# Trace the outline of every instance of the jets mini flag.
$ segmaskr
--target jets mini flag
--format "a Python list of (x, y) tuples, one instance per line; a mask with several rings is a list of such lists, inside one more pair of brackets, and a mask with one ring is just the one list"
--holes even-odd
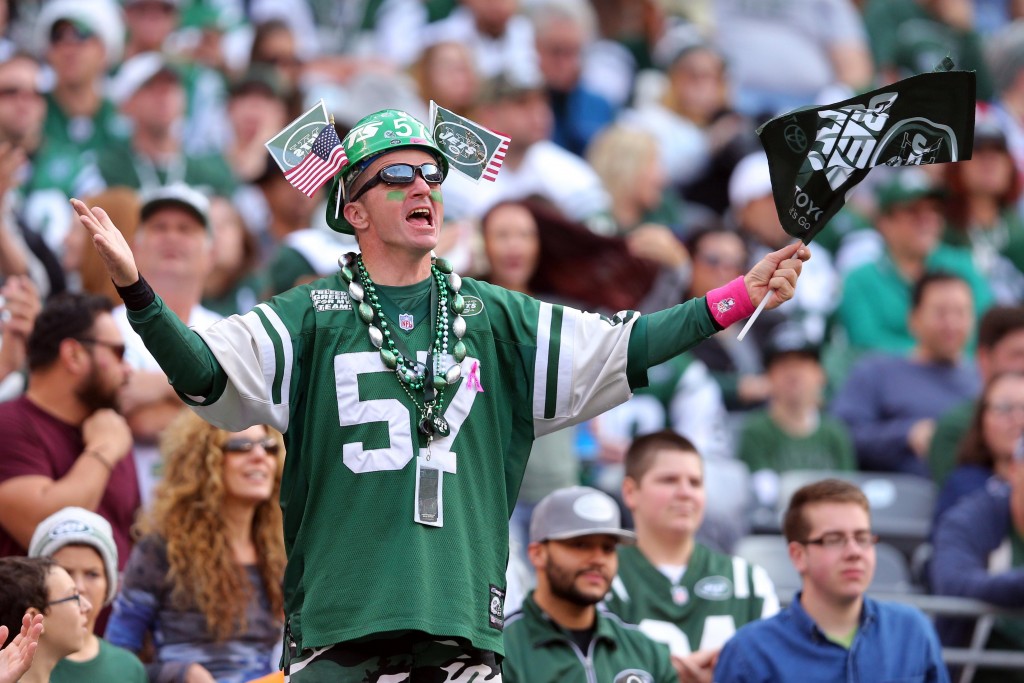
[(435, 142), (450, 162), (450, 167), (476, 182), (482, 180), (495, 181), (504, 159), (511, 139), (479, 125), (444, 108), (431, 101), (429, 119)]
[(780, 220), (787, 233), (808, 243), (845, 204), (847, 193), (866, 176), (871, 168), (879, 165), (902, 166), (950, 162), (971, 159), (973, 145), (975, 106), (975, 72), (952, 71), (953, 62), (947, 57), (936, 71), (911, 77), (882, 88), (830, 105), (795, 110), (770, 120), (759, 128), (757, 132), (768, 157), (774, 199)]
[(341, 141), (327, 113), (322, 98), (316, 105), (293, 121), (285, 129), (264, 144), (291, 184), (308, 196), (312, 195), (348, 163)]

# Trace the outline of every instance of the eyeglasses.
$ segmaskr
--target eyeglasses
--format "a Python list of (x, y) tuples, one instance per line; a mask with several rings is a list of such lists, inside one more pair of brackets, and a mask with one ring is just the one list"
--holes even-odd
[(1015, 413), (1024, 416), (1024, 404), (1018, 403), (1000, 402), (987, 404), (986, 408), (1001, 417), (1007, 417)]
[(849, 536), (841, 532), (828, 532), (817, 538), (803, 541), (802, 544), (807, 545), (818, 545), (828, 550), (837, 550), (845, 547), (851, 539), (861, 550), (866, 550), (877, 544), (879, 540), (878, 536), (868, 531), (859, 531)]
[(280, 445), (276, 439), (268, 437), (263, 439), (256, 440), (252, 439), (238, 438), (228, 440), (222, 447), (225, 452), (236, 453), (249, 453), (257, 446), (261, 447), (268, 455), (277, 455)]
[(75, 594), (64, 598), (47, 602), (46, 605), (47, 607), (67, 602), (73, 601), (77, 603), (80, 608), (81, 606), (81, 594), (75, 592)]
[(407, 185), (414, 182), (417, 170), (426, 182), (430, 184), (439, 184), (444, 180), (445, 174), (436, 164), (428, 162), (416, 166), (405, 163), (393, 164), (382, 168), (348, 201), (353, 202), (357, 200), (370, 189), (383, 182), (389, 185)]
[(81, 338), (76, 340), (83, 344), (91, 344), (105, 347), (111, 350), (113, 354), (117, 356), (119, 360), (124, 360), (126, 349), (125, 344), (114, 343), (93, 338)]

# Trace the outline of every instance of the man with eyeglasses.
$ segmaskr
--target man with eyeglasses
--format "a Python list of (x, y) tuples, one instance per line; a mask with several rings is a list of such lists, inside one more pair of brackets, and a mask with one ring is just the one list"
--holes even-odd
[(197, 333), (186, 328), (146, 283), (126, 242), (104, 212), (73, 200), (128, 308), (128, 316), (182, 398), (205, 418), (232, 431), (267, 422), (286, 434), (287, 451), (282, 492), (287, 552), (285, 671), (293, 682), (363, 681), (369, 672), (396, 681), (500, 681), (508, 523), (534, 438), (591, 417), (628, 398), (633, 388), (646, 383), (646, 370), (750, 313), (770, 287), (789, 300), (808, 250), (793, 246), (770, 255), (746, 276), (705, 297), (647, 317), (629, 311), (610, 317), (585, 313), (459, 276), (447, 261), (432, 256), (445, 213), (441, 185), (450, 163), (426, 126), (405, 112), (384, 109), (361, 119), (342, 140), (348, 163), (331, 184), (326, 220), (334, 230), (355, 235), (362, 253), (340, 259), (340, 273), (289, 290), (243, 316), (233, 316)]
[(802, 586), (791, 605), (774, 617), (746, 625), (724, 646), (715, 668), (714, 680), (724, 683), (802, 683), (806, 681), (886, 681), (907, 680), (946, 683), (949, 679), (935, 631), (924, 615), (911, 606), (877, 601), (864, 595), (874, 575), (876, 535), (871, 531), (868, 500), (855, 484), (829, 478), (803, 487), (792, 495), (782, 527), (789, 545), (789, 557), (802, 578)]
[(119, 394), (130, 372), (124, 360), (124, 340), (111, 314), (112, 303), (106, 298), (82, 294), (64, 294), (50, 299), (36, 320), (27, 344), (29, 385), (25, 395), (0, 405), (0, 556), (25, 554), (36, 524), (63, 507), (78, 506), (97, 513), (110, 522), (123, 566), (132, 546), (130, 531), (140, 500), (130, 430), (124, 417), (118, 412)]

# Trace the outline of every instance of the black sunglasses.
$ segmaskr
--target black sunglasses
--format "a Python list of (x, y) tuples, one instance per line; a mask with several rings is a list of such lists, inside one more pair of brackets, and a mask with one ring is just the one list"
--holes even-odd
[(417, 170), (426, 182), (430, 184), (440, 184), (444, 179), (444, 172), (434, 163), (428, 162), (416, 166), (405, 163), (398, 163), (386, 166), (380, 169), (349, 201), (353, 202), (357, 200), (370, 189), (383, 182), (389, 185), (406, 185), (414, 182)]
[(111, 350), (118, 358), (118, 359), (123, 361), (126, 351), (126, 345), (101, 340), (93, 338), (78, 338), (79, 343), (103, 346)]
[(256, 446), (260, 446), (266, 453), (273, 456), (277, 454), (280, 448), (280, 445), (275, 438), (268, 437), (263, 439), (250, 439), (240, 438), (230, 439), (223, 444), (223, 451), (234, 453), (250, 453)]

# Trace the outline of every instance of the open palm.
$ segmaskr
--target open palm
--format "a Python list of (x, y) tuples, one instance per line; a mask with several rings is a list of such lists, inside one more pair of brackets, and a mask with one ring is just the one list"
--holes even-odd
[[(8, 646), (0, 649), (0, 683), (16, 683), (30, 668), (38, 643), (39, 638), (43, 630), (43, 617), (40, 613), (31, 618), (27, 613), (23, 618), (21, 631)], [(8, 635), (8, 628), (0, 625), (0, 642), (5, 642)]]

